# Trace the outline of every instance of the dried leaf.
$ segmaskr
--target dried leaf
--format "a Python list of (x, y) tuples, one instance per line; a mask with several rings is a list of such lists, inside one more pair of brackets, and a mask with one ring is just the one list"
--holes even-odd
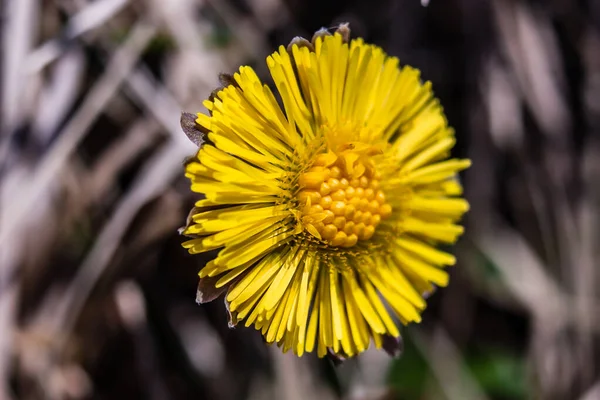
[(337, 366), (341, 365), (345, 360), (346, 362), (346, 357), (340, 354), (335, 354), (332, 350), (328, 349), (327, 358), (335, 365), (333, 366)]
[[(193, 224), (193, 217), (194, 215), (199, 213), (202, 209), (198, 207), (193, 207), (188, 214), (187, 218), (186, 219), (186, 225), (178, 229), (178, 233), (181, 235), (184, 235), (184, 231)], [(200, 236), (196, 235), (185, 235), (192, 238), (197, 238)]]
[[(212, 91), (209, 96), (208, 100), (212, 102), (216, 98), (218, 97), (218, 93), (225, 88), (232, 85), (238, 88), (240, 87), (233, 75), (224, 73), (220, 73), (219, 78), (220, 86)], [(208, 112), (212, 115), (211, 111)]]
[(347, 23), (340, 23), (339, 27), (337, 28), (336, 33), (339, 33), (342, 37), (343, 43), (348, 43), (350, 39), (350, 36), (351, 32), (349, 27), (349, 23), (345, 22)]
[(422, 294), (423, 299), (427, 300), (429, 298), (437, 291), (437, 287), (432, 285), (431, 289), (424, 292)]
[(311, 40), (312, 44), (315, 45), (317, 39), (321, 37), (327, 36), (331, 36), (331, 34), (328, 30), (327, 28), (322, 28), (317, 31), (314, 34)]
[(239, 85), (232, 74), (220, 73), (219, 76), (219, 82), (221, 83), (222, 87), (221, 89), (231, 85), (235, 86), (235, 87), (239, 88)]
[(226, 299), (226, 295), (224, 301), (224, 302), (226, 309), (226, 310), (228, 317), (228, 327), (231, 329), (235, 328), (239, 320), (237, 318), (230, 310), (229, 302)]
[(182, 112), (180, 122), (182, 129), (186, 135), (193, 143), (199, 147), (203, 144), (204, 140), (204, 136), (208, 133), (208, 129), (196, 123), (196, 116), (190, 113)]
[(220, 277), (219, 275), (214, 277), (208, 277), (200, 278), (197, 290), (196, 302), (199, 304), (202, 304), (210, 302), (214, 300), (223, 294), (228, 289), (229, 285), (226, 285), (218, 288), (215, 286)]
[(404, 346), (402, 337), (395, 337), (387, 335), (382, 336), (382, 347), (391, 357), (396, 358), (400, 357), (404, 350)]
[[(210, 96), (209, 94), (208, 101), (210, 102), (214, 102), (214, 101), (218, 96), (218, 94), (221, 89), (220, 87), (211, 91)], [(212, 112), (213, 111), (209, 110), (209, 113), (212, 117)]]
[(313, 44), (311, 42), (304, 38), (299, 36), (295, 36), (290, 42), (287, 47), (287, 51), (291, 54), (292, 52), (293, 45), (297, 45), (299, 47), (297, 48), (307, 47), (311, 53), (315, 51)]

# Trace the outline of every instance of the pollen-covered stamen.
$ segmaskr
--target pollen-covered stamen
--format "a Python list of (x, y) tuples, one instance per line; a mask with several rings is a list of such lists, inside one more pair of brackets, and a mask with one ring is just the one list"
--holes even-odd
[(300, 191), (297, 196), (301, 206), (301, 220), (304, 227), (309, 233), (332, 246), (352, 247), (360, 240), (367, 240), (372, 237), (378, 224), (392, 213), (392, 208), (385, 200), (385, 194), (379, 189), (380, 174), (375, 170), (374, 163), (370, 156), (378, 153), (377, 149), (358, 143), (349, 143), (339, 147), (337, 154), (331, 151), (317, 155), (311, 168), (300, 175), (299, 180)]

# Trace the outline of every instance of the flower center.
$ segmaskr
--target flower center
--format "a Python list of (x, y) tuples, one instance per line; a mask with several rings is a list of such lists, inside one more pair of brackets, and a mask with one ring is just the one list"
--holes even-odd
[(375, 169), (375, 164), (371, 156), (380, 153), (379, 149), (360, 143), (348, 143), (341, 146), (337, 152), (329, 151), (316, 156), (311, 168), (301, 174), (299, 180), (300, 190), (297, 195), (300, 205), (302, 225), (310, 234), (332, 246), (352, 247), (360, 240), (367, 240), (372, 237), (378, 224), (392, 213), (392, 206), (386, 202), (384, 193), (380, 188), (380, 175)]

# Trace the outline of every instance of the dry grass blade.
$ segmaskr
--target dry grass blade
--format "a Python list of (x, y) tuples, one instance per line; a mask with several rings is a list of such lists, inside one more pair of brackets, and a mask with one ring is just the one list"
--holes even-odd
[(83, 50), (79, 47), (73, 47), (62, 56), (55, 64), (50, 72), (51, 74), (46, 85), (41, 90), (39, 102), (38, 111), (33, 118), (33, 130), (41, 145), (47, 145), (53, 135), (57, 130), (74, 104), (80, 88), (85, 70), (86, 62)]
[(426, 360), (442, 390), (446, 398), (450, 400), (484, 400), (488, 399), (484, 392), (475, 379), (468, 372), (465, 368), (460, 351), (452, 341), (442, 327), (438, 326), (435, 330), (432, 336), (428, 339), (426, 334), (420, 331), (418, 335), (412, 335), (411, 337), (415, 344)]
[(133, 94), (134, 99), (148, 110), (167, 131), (173, 140), (187, 146), (192, 152), (193, 148), (188, 142), (187, 138), (182, 134), (179, 122), (181, 107), (167, 90), (153, 79), (150, 73), (146, 70), (139, 68), (134, 71), (126, 80), (127, 87)]
[(508, 56), (515, 77), (521, 90), (521, 94), (531, 109), (539, 123), (543, 128), (543, 132), (557, 139), (570, 129), (571, 123), (563, 94), (564, 78), (558, 59), (557, 40), (549, 26), (550, 22), (537, 16), (532, 8), (524, 3), (495, 0), (491, 3), (494, 8), (502, 44)]
[(481, 234), (475, 243), (483, 252), (500, 270), (504, 281), (514, 295), (533, 315), (547, 322), (556, 321), (567, 315), (566, 300), (564, 295), (554, 280), (549, 276), (541, 262), (519, 233), (497, 222), (493, 232)]
[(584, 393), (580, 399), (581, 400), (596, 400), (600, 398), (600, 382), (598, 382), (592, 386), (589, 390)]
[(61, 40), (73, 40), (87, 32), (102, 26), (108, 20), (119, 12), (128, 4), (129, 0), (103, 0), (90, 3), (75, 15), (71, 17), (62, 34), (62, 39), (53, 39), (47, 42), (28, 55), (26, 64), (27, 66), (26, 72), (31, 75), (39, 72), (49, 64), (62, 55), (64, 49)]
[(8, 380), (3, 378), (9, 375), (11, 366), (11, 361), (13, 356), (15, 328), (14, 330), (16, 303), (18, 299), (18, 287), (14, 285), (11, 287), (6, 287), (0, 288), (0, 399), (10, 400), (13, 396), (11, 395)]
[(101, 199), (103, 194), (109, 191), (115, 180), (118, 173), (131, 159), (136, 157), (143, 151), (149, 148), (153, 143), (152, 139), (158, 135), (160, 126), (157, 122), (148, 118), (144, 117), (136, 121), (126, 133), (107, 149), (105, 153), (96, 163), (86, 179), (89, 183), (90, 198), (97, 199)]
[(189, 147), (183, 146), (177, 142), (172, 142), (167, 145), (157, 154), (148, 160), (143, 171), (135, 184), (122, 201), (99, 235), (93, 247), (82, 264), (76, 276), (65, 291), (63, 298), (63, 305), (60, 309), (61, 313), (55, 316), (56, 328), (60, 333), (63, 343), (67, 340), (80, 313), (91, 291), (119, 246), (125, 232), (141, 207), (151, 199), (164, 192), (168, 185), (181, 169), (181, 162), (189, 152)]
[(276, 372), (276, 384), (273, 398), (278, 398), (290, 400), (315, 399), (329, 400), (333, 398), (332, 394), (324, 388), (318, 386), (310, 372), (309, 360), (305, 359), (299, 359), (291, 353), (282, 354), (279, 348), (271, 345), (270, 349)]
[[(2, 27), (3, 50), (2, 59), (2, 112), (1, 125), (3, 130), (11, 131), (25, 114), (22, 102), (24, 95), (27, 79), (25, 74), (26, 58), (35, 39), (39, 9), (38, 0), (10, 0), (3, 3), (6, 13)], [(0, 156), (5, 156), (1, 151)]]
[(82, 139), (91, 125), (102, 111), (109, 100), (119, 88), (123, 81), (132, 70), (142, 52), (156, 31), (155, 27), (142, 20), (135, 25), (125, 43), (115, 53), (111, 59), (102, 78), (98, 80), (76, 113), (66, 126), (53, 146), (40, 162), (34, 173), (30, 185), (24, 185), (22, 192), (13, 197), (21, 199), (11, 204), (11, 212), (8, 219), (2, 226), (0, 233), (0, 250), (7, 241), (7, 237), (27, 220), (28, 212), (37, 202), (44, 198), (51, 198), (51, 188), (56, 177), (64, 167), (68, 159), (77, 145)]

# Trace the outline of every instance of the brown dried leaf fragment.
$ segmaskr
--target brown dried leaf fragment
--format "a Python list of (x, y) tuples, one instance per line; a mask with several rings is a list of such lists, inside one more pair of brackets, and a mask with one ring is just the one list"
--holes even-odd
[(180, 124), (182, 129), (190, 141), (192, 141), (196, 146), (201, 147), (204, 142), (204, 136), (210, 131), (206, 128), (196, 123), (196, 116), (190, 113), (182, 112), (180, 120)]
[(345, 361), (346, 361), (347, 357), (341, 354), (337, 354), (335, 353), (330, 349), (328, 349), (326, 357), (332, 362), (335, 367), (336, 365), (336, 367), (340, 365)]
[(322, 28), (317, 31), (314, 34), (311, 40), (312, 44), (315, 45), (318, 38), (321, 38), (327, 36), (331, 36), (331, 34), (328, 30), (327, 28)]
[(228, 289), (229, 285), (225, 285), (221, 287), (217, 288), (216, 285), (217, 281), (220, 279), (220, 275), (215, 277), (208, 277), (200, 278), (197, 290), (196, 301), (199, 304), (207, 303), (213, 301), (224, 293)]
[(404, 350), (404, 345), (402, 337), (395, 337), (388, 335), (382, 335), (382, 347), (391, 357), (396, 358), (400, 357)]
[(295, 36), (290, 42), (287, 47), (287, 51), (291, 54), (292, 53), (292, 49), (294, 45), (297, 45), (299, 49), (304, 47), (308, 48), (310, 52), (314, 52), (315, 50), (313, 45), (311, 42), (304, 38), (299, 36)]
[(233, 75), (224, 73), (220, 73), (219, 76), (219, 81), (222, 87), (220, 88), (222, 89), (228, 86), (232, 85), (238, 88), (240, 88), (239, 84), (238, 84)]
[(351, 29), (350, 31), (349, 23), (345, 22), (347, 23), (340, 23), (335, 33), (339, 33), (342, 37), (343, 43), (348, 43), (350, 39)]

